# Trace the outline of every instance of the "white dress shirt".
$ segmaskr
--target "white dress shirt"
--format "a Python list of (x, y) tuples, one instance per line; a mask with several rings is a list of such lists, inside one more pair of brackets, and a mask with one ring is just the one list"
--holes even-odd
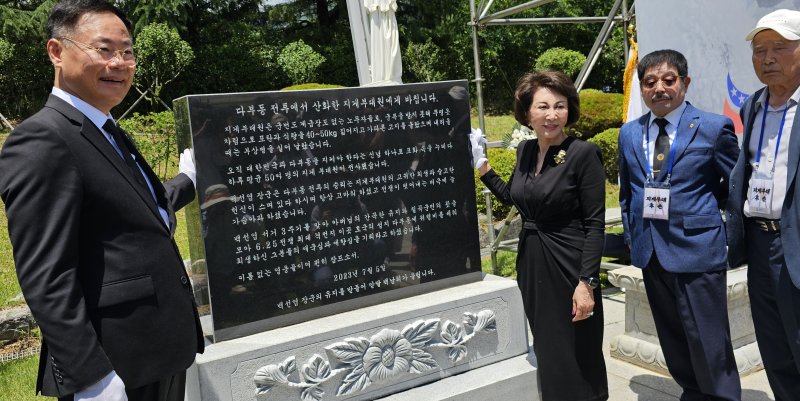
[[(102, 128), (105, 123), (108, 119), (115, 121), (110, 113), (106, 114), (77, 97), (57, 87), (53, 87), (51, 93), (55, 96), (63, 100), (74, 107), (88, 118), (99, 130), (110, 143), (117, 153), (122, 157), (122, 152), (112, 136)], [(137, 165), (148, 186), (150, 192), (162, 218), (166, 226), (169, 227), (169, 219), (167, 211), (160, 205), (158, 204), (152, 184), (143, 170), (136, 160), (136, 155), (130, 154)]]
[[(786, 193), (788, 156), (791, 133), (798, 103), (800, 99), (800, 88), (798, 88), (785, 103), (777, 108), (767, 105), (767, 113), (765, 122), (764, 133), (760, 162), (758, 166), (759, 178), (767, 178), (772, 177), (773, 182), (771, 212), (768, 218), (773, 219), (780, 219), (781, 212)], [(748, 146), (749, 162), (754, 170), (751, 176), (756, 176), (756, 163), (761, 131), (764, 108), (768, 91), (766, 89), (755, 102), (754, 106), (756, 111), (749, 143), (742, 146)], [(745, 201), (743, 211), (745, 216), (751, 217), (749, 199)], [(778, 137), (784, 112), (786, 111), (780, 142), (778, 144)], [(775, 156), (775, 149), (778, 145), (777, 160)], [(750, 193), (749, 182), (747, 194)], [(774, 166), (774, 176), (771, 172)]]
[[(648, 153), (649, 155), (650, 171), (652, 172), (654, 158), (656, 157), (655, 152), (655, 145), (659, 131), (659, 127), (654, 121), (657, 117), (651, 111), (648, 125), (649, 143), (647, 134), (643, 136), (643, 145)], [(686, 108), (686, 104), (684, 101), (680, 106), (663, 117), (668, 121), (668, 123), (665, 128), (669, 137), (670, 148), (674, 142), (677, 131), (677, 128), (683, 113)], [(665, 170), (669, 167), (669, 154), (667, 154), (662, 168)]]

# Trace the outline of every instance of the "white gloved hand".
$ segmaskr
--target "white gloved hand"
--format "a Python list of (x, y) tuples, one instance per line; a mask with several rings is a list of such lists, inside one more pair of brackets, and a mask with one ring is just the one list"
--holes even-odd
[(481, 130), (472, 128), (469, 137), (470, 141), (472, 150), (472, 162), (475, 169), (479, 168), (488, 161), (484, 152), (484, 147), (487, 143), (486, 139), (483, 135)]
[(74, 394), (74, 401), (128, 401), (124, 384), (119, 376), (113, 370), (98, 382), (83, 390), (79, 391)]
[(189, 147), (180, 154), (179, 159), (179, 173), (182, 173), (188, 176), (196, 188), (196, 167), (195, 167), (193, 151)]

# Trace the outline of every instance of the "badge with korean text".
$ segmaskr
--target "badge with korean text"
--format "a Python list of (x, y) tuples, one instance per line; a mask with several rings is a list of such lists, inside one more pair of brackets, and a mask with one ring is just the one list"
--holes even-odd
[(643, 217), (647, 219), (668, 220), (669, 216), (670, 189), (668, 185), (664, 186), (646, 186), (644, 189), (644, 198)]
[(773, 180), (766, 178), (760, 178), (752, 177), (749, 184), (748, 197), (750, 215), (756, 217), (771, 218), (771, 209), (773, 190)]

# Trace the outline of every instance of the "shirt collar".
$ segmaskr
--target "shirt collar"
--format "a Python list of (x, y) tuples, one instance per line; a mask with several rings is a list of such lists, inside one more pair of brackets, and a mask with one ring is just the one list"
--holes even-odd
[(57, 87), (53, 87), (51, 93), (74, 107), (87, 117), (95, 126), (102, 129), (103, 126), (108, 119), (114, 119), (110, 114), (106, 114), (77, 97)]
[[(787, 102), (787, 105), (790, 107), (799, 103), (800, 103), (800, 87), (798, 87), (790, 97)], [(756, 111), (762, 110), (768, 94), (768, 88), (762, 92), (757, 100), (755, 101), (756, 105)], [(782, 108), (779, 110), (783, 110)]]
[[(680, 121), (682, 115), (685, 109), (686, 109), (687, 103), (684, 101), (681, 105), (663, 117), (674, 127), (677, 127)], [(656, 117), (651, 111), (650, 116), (650, 120), (648, 124), (648, 128), (649, 127), (654, 124), (654, 120), (659, 117)]]

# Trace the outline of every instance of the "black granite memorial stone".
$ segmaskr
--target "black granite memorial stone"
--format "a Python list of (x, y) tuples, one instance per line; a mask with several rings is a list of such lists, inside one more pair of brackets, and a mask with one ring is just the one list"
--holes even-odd
[(381, 87), (202, 95), (185, 96), (174, 101), (180, 147), (193, 147), (196, 162), (198, 200), (186, 210), (190, 243), (192, 280), (201, 313), (212, 318), (203, 317), (204, 327), (218, 341), (481, 279), (474, 178), (469, 149), (469, 103), (466, 80)]

